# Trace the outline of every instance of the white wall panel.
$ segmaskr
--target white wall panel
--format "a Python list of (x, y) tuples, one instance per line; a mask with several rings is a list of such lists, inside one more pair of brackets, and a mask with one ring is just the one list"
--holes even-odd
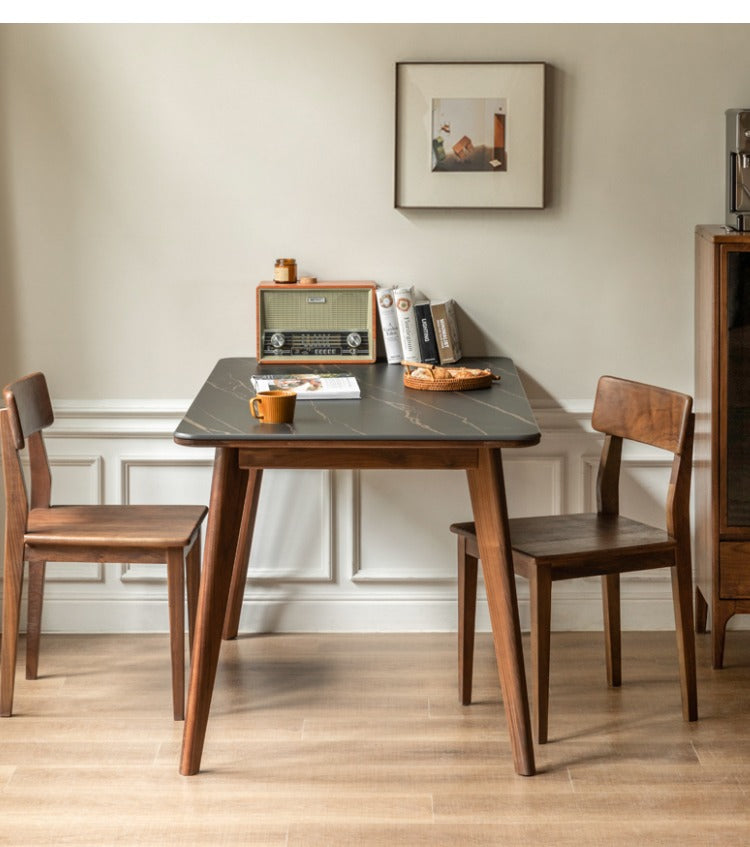
[[(430, 581), (455, 580), (455, 537), (449, 533), (450, 523), (471, 519), (471, 508), (465, 471), (366, 471), (356, 475), (359, 485), (353, 518), (359, 530), (359, 538), (355, 549), (353, 581)], [(505, 451), (503, 463), (510, 517), (560, 512), (562, 493), (564, 457), (539, 455), (523, 450), (524, 458), (518, 458), (510, 451)]]
[(503, 455), (503, 464), (508, 505), (508, 513), (511, 518), (529, 516), (561, 513), (564, 500), (564, 480), (565, 457), (561, 455), (551, 456), (539, 453), (541, 448), (530, 449), (505, 451)]
[[(465, 473), (461, 471), (384, 471), (372, 470), (356, 473), (354, 496), (359, 499), (353, 513), (356, 540), (353, 580), (357, 582), (376, 581), (432, 582), (455, 579), (454, 539), (448, 528), (453, 521), (470, 519), (471, 513)], [(359, 491), (355, 490), (359, 479)]]
[[(264, 476), (241, 621), (242, 631), (385, 631), (454, 629), (456, 625), (455, 541), (447, 526), (472, 516), (464, 471), (267, 471)], [(112, 408), (68, 402), (46, 439), (53, 468), (53, 491), (56, 502), (205, 503), (209, 502), (213, 451), (175, 446), (171, 435), (179, 417), (169, 404)], [(544, 434), (540, 446), (503, 452), (509, 508), (512, 516), (585, 510), (595, 503), (595, 480), (601, 437), (587, 426), (589, 410), (581, 407), (570, 413), (543, 406), (535, 410)], [(165, 631), (168, 624), (163, 566), (76, 565), (59, 574), (51, 570), (45, 594), (44, 629), (52, 631)], [(633, 517), (660, 524), (670, 458), (660, 451), (641, 448), (624, 453), (622, 504)], [(671, 588), (665, 571), (644, 578), (637, 575), (623, 580), (623, 619), (625, 628), (672, 628)], [(602, 626), (599, 579), (556, 583), (553, 594), (553, 626), (558, 629), (597, 629)], [(528, 627), (528, 589), (525, 579), (517, 579), (521, 625)], [(477, 626), (488, 629), (489, 623), (484, 595), (480, 585)]]
[(171, 457), (162, 459), (147, 457), (133, 457), (126, 456), (120, 458), (120, 472), (122, 488), (121, 502), (128, 504), (163, 505), (170, 504), (188, 505), (205, 503), (206, 493), (210, 488), (213, 463), (209, 458), (196, 459)]
[[(103, 497), (103, 463), (101, 455), (72, 456), (48, 455), (53, 481), (51, 492), (51, 505), (79, 504), (84, 505), (92, 505), (101, 504)], [(45, 577), (46, 582), (101, 582), (104, 578), (104, 565), (97, 563), (74, 562), (64, 563), (51, 563), (47, 565)], [(28, 476), (28, 463), (24, 461), (24, 471)]]
[[(208, 459), (167, 459), (132, 457), (121, 457), (119, 465), (122, 495), (121, 502), (125, 504), (142, 505), (179, 505), (206, 504), (206, 491), (210, 488), (213, 462)], [(131, 563), (119, 566), (122, 582), (158, 582), (164, 585), (163, 592), (166, 597), (166, 564)]]
[(251, 582), (321, 581), (328, 582), (334, 578), (332, 531), (335, 504), (333, 472), (317, 470), (297, 471), (268, 471), (264, 472), (249, 565), (248, 576)]

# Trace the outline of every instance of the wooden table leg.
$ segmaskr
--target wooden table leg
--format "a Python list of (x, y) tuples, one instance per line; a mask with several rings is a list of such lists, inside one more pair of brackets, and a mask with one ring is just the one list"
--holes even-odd
[(195, 775), (199, 769), (217, 667), (232, 572), (242, 515), (248, 472), (239, 467), (238, 450), (233, 448), (216, 448), (205, 543), (204, 562), (201, 578), (182, 751), (180, 773), (184, 775)]
[(259, 468), (251, 468), (249, 473), (237, 546), (232, 572), (232, 578), (229, 593), (229, 603), (224, 624), (223, 638), (227, 640), (237, 638), (247, 576), (248, 565), (261, 486), (263, 471)]
[(478, 468), (467, 470), (467, 475), (493, 633), (495, 650), (516, 773), (532, 777), (535, 773), (534, 753), (530, 726), (528, 697), (523, 659), (521, 636), (509, 533), (507, 507), (500, 449), (481, 449)]

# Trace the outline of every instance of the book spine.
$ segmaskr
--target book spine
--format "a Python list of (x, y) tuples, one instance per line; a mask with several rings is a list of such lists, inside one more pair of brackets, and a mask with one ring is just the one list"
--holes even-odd
[(419, 340), (413, 302), (413, 289), (404, 287), (395, 289), (394, 294), (398, 324), (404, 359), (408, 361), (418, 361), (420, 357)]
[(431, 309), (440, 364), (448, 364), (458, 361), (462, 355), (453, 300), (447, 300), (431, 304)]
[(393, 289), (389, 288), (377, 289), (376, 295), (387, 363), (400, 363), (403, 358), (401, 340), (398, 325)]
[(421, 301), (414, 304), (415, 315), (418, 332), (418, 339), (422, 363), (437, 364), (440, 362), (436, 340), (434, 327), (429, 301)]

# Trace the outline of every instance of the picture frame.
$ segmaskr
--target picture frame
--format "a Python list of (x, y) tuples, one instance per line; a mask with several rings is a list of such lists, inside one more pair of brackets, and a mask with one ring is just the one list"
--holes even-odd
[(539, 209), (544, 208), (545, 62), (397, 62), (396, 67), (395, 178), (394, 202), (395, 208), (522, 208)]

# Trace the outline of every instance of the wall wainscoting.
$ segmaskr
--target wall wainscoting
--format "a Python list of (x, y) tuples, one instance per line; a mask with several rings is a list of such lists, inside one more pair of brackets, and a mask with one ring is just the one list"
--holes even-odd
[[(465, 474), (447, 471), (309, 471), (265, 473), (241, 621), (243, 632), (292, 631), (442, 631), (456, 628), (455, 540), (448, 530), (450, 522), (471, 518)], [(46, 440), (53, 473), (53, 502), (108, 503), (209, 503), (213, 451), (175, 446), (171, 435), (188, 403), (80, 403), (56, 402), (57, 419)], [(42, 626), (48, 632), (147, 632), (168, 630), (164, 565), (49, 564)], [(561, 406), (533, 406), (544, 437), (537, 447), (505, 451), (504, 463), (511, 516), (587, 510), (594, 506), (596, 469), (602, 439), (589, 428), (590, 404), (570, 402)], [(644, 446), (624, 453), (623, 509), (634, 517), (663, 525), (663, 505), (669, 473), (669, 456)], [(673, 619), (669, 573), (657, 571), (623, 578), (623, 627), (627, 629), (672, 629)], [(601, 629), (602, 616), (599, 581), (595, 579), (556, 584), (553, 599), (553, 628), (560, 630)], [(529, 628), (528, 589), (524, 579), (517, 582), (522, 627)], [(489, 630), (485, 599), (480, 587), (477, 627)]]

